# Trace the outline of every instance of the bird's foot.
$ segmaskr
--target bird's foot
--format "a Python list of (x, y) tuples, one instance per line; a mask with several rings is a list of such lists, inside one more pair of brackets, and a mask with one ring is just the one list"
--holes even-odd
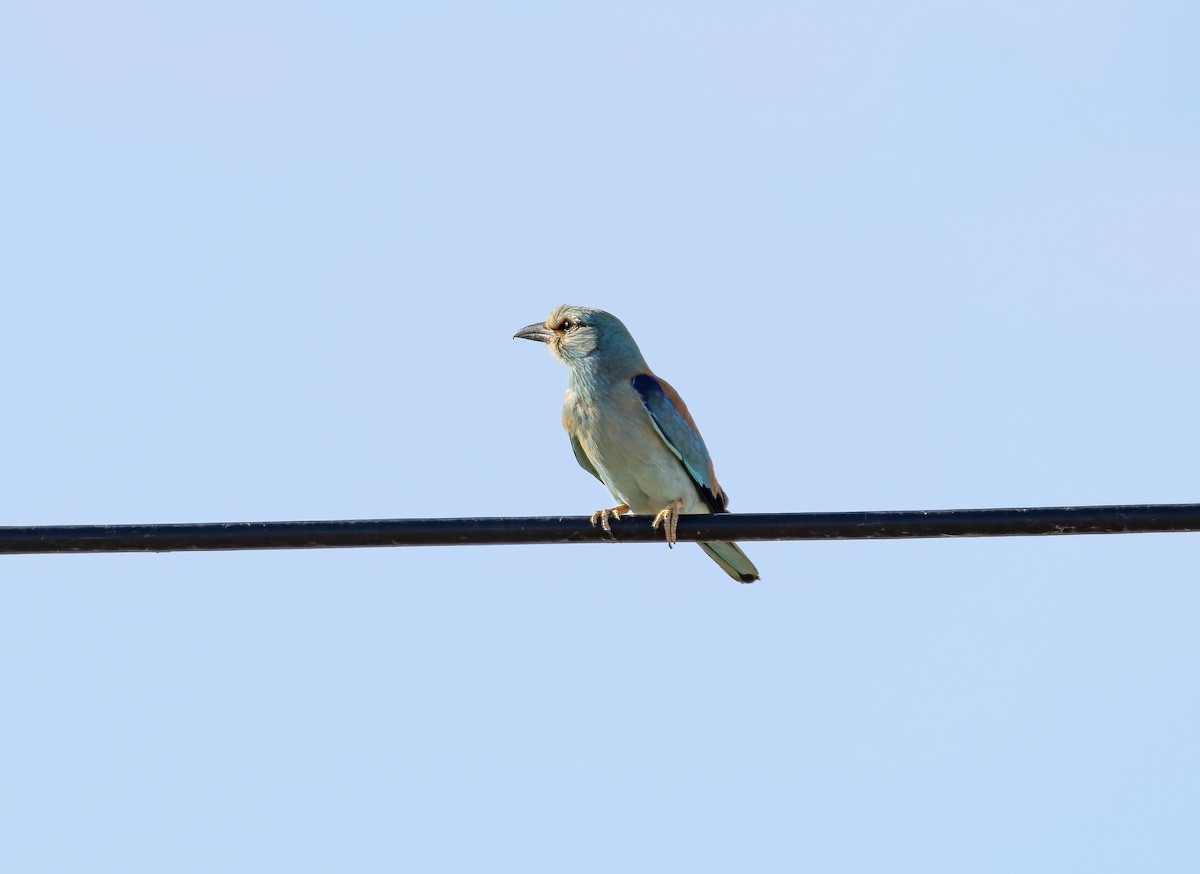
[(629, 511), (629, 506), (623, 503), (610, 509), (601, 509), (592, 514), (590, 518), (591, 525), (594, 527), (599, 524), (605, 532), (611, 535), (610, 520), (615, 521), (619, 521), (622, 514)]
[(681, 499), (677, 499), (659, 512), (653, 521), (652, 527), (656, 529), (662, 524), (669, 548), (673, 546), (676, 541), (678, 519), (684, 503)]

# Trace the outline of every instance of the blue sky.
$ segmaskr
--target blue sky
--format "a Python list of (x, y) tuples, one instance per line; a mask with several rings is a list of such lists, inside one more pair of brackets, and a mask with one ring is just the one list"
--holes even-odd
[[(0, 204), (6, 418), (0, 525), (591, 513), (611, 499), (574, 461), (559, 422), (563, 368), (511, 333), (564, 301), (606, 308), (626, 321), (653, 368), (680, 389), (701, 427), (735, 511), (809, 511), (1197, 501), (1195, 365), (1200, 329), (1200, 15), (1190, 3), (929, 3), (292, 4), (15, 3), (0, 11)], [(532, 871), (1192, 871), (1199, 863), (1198, 537), (1150, 535), (960, 541), (748, 544), (763, 582), (734, 586), (697, 548), (630, 545), (2, 558), (0, 868), (16, 871), (509, 870)]]

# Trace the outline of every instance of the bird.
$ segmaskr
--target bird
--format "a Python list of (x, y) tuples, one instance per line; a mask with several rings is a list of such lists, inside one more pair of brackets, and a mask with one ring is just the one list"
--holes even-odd
[[(728, 497), (717, 481), (706, 445), (684, 402), (672, 386), (652, 372), (630, 332), (617, 317), (601, 309), (564, 304), (554, 309), (545, 321), (520, 328), (513, 337), (544, 343), (568, 368), (568, 385), (561, 418), (578, 464), (607, 487), (619, 504), (593, 513), (590, 521), (611, 535), (610, 524), (626, 513), (653, 515), (652, 527), (663, 529), (668, 546), (674, 546), (680, 514), (728, 513)], [(733, 580), (747, 584), (759, 579), (758, 569), (735, 542), (715, 541), (698, 544)]]

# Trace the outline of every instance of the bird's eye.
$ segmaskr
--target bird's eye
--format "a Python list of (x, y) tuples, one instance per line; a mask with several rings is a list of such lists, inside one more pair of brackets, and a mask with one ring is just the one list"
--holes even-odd
[(567, 331), (574, 327), (576, 324), (569, 319), (565, 319), (559, 324), (559, 329), (563, 331)]

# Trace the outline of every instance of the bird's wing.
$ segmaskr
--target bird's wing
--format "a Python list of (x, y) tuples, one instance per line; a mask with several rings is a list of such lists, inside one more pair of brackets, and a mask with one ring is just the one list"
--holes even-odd
[(665, 381), (650, 374), (644, 373), (633, 377), (631, 383), (659, 435), (670, 450), (681, 462), (696, 485), (701, 497), (714, 513), (725, 512), (727, 504), (726, 497), (716, 481), (712, 462), (706, 447), (686, 406), (676, 391)]
[(598, 479), (600, 479), (600, 475), (588, 457), (582, 445), (579, 440), (574, 434), (569, 434), (572, 449), (576, 459), (580, 466)]

